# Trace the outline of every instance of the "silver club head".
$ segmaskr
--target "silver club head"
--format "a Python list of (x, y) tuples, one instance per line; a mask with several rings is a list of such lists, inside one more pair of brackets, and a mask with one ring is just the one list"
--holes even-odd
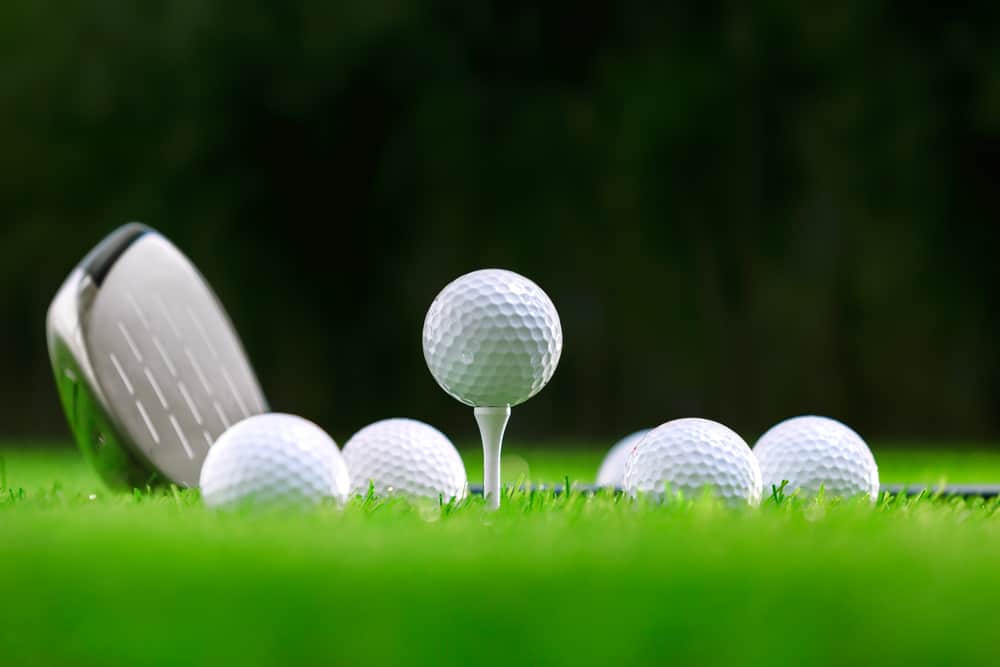
[(117, 229), (87, 255), (59, 290), (47, 314), (47, 339), (57, 387), (71, 429), (83, 454), (111, 487), (134, 488), (166, 483), (196, 487), (202, 464), (210, 446), (229, 426), (249, 416), (267, 411), (267, 404), (238, 337), (224, 309), (200, 273), (174, 245), (149, 227), (133, 223)]

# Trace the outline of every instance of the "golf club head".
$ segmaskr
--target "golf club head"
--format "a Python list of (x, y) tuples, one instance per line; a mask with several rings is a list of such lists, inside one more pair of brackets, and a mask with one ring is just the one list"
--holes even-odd
[(93, 249), (70, 275), (53, 300), (47, 315), (47, 340), (58, 392), (72, 432), (81, 450), (109, 486), (124, 489), (171, 483), (197, 487), (202, 462), (212, 444), (229, 426), (249, 416), (267, 411), (267, 404), (238, 337), (224, 309), (200, 273), (174, 245), (149, 227), (133, 223), (119, 228)]

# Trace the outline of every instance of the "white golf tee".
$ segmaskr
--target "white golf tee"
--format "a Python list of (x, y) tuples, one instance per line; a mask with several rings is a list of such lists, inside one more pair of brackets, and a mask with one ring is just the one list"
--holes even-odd
[(488, 508), (492, 510), (498, 509), (500, 504), (501, 452), (503, 437), (510, 416), (511, 410), (509, 406), (503, 407), (478, 407), (474, 408), (475, 417), (479, 427), (482, 441), (484, 457), (484, 482), (483, 489)]

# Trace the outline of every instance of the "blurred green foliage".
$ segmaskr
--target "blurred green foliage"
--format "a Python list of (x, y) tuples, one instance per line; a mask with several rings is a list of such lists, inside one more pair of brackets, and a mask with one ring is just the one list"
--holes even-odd
[(142, 219), (166, 232), (208, 275), (239, 326), (275, 407), (313, 417), (342, 439), (371, 419), (401, 414), (430, 420), (460, 440), (473, 434), (471, 415), (436, 389), (422, 362), (419, 338), (425, 308), (446, 281), (474, 267), (504, 266), (531, 276), (550, 293), (561, 310), (567, 346), (552, 385), (514, 416), (512, 433), (546, 436), (614, 436), (673, 417), (697, 414), (726, 421), (751, 438), (772, 422), (800, 411), (831, 414), (875, 435), (988, 435), (1000, 432), (1000, 359), (994, 341), (1000, 318), (995, 192), (1000, 163), (1000, 14), (992, 2), (923, 9), (901, 3), (853, 1), (822, 9), (797, 3), (650, 5), (644, 3), (272, 2), (34, 2), (11, 0), (0, 5), (0, 372), (0, 430), (15, 434), (63, 434), (41, 335), (45, 306), (70, 268), (106, 232), (128, 219)]

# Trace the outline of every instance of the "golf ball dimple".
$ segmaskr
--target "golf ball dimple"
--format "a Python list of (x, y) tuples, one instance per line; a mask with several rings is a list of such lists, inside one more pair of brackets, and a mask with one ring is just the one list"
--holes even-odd
[(234, 425), (222, 434), (210, 449), (201, 470), (200, 485), (203, 500), (207, 507), (224, 508), (236, 506), (314, 505), (329, 497), (345, 501), (350, 487), (347, 467), (334, 441), (320, 427), (300, 417), (284, 414), (263, 414), (246, 419)]
[(681, 492), (686, 496), (697, 495), (709, 487), (715, 495), (732, 504), (759, 505), (762, 488), (761, 474), (756, 460), (746, 442), (737, 434), (725, 426), (713, 421), (695, 418), (685, 418), (668, 422), (652, 430), (642, 438), (626, 462), (623, 487), (633, 498), (640, 493), (656, 494)]
[(597, 475), (596, 484), (603, 487), (621, 487), (624, 479), (625, 465), (634, 448), (642, 438), (648, 433), (650, 429), (644, 429), (633, 433), (623, 438), (610, 448), (602, 462)]
[(447, 393), (465, 404), (477, 407), (501, 407), (519, 405), (540, 391), (551, 378), (558, 364), (562, 349), (562, 333), (560, 319), (552, 302), (542, 289), (525, 277), (507, 270), (487, 269), (473, 272), (460, 277), (445, 287), (430, 305), (423, 328), (423, 349), (426, 362), (435, 379)]
[(467, 487), (466, 472), (461, 457), (449, 439), (437, 429), (425, 423), (411, 419), (395, 418), (376, 422), (363, 428), (349, 439), (342, 451), (351, 477), (351, 493), (359, 495), (367, 494), (371, 483), (375, 494), (381, 496), (397, 494), (438, 499), (464, 498)]
[(783, 421), (768, 430), (755, 444), (753, 451), (759, 463), (765, 487), (780, 486), (784, 480), (789, 481), (784, 493), (792, 493), (797, 489), (809, 496), (818, 495), (821, 485), (826, 495), (845, 497), (868, 495), (874, 502), (879, 492), (879, 478), (877, 465), (867, 444), (857, 433), (839, 421), (821, 416), (800, 416)]

